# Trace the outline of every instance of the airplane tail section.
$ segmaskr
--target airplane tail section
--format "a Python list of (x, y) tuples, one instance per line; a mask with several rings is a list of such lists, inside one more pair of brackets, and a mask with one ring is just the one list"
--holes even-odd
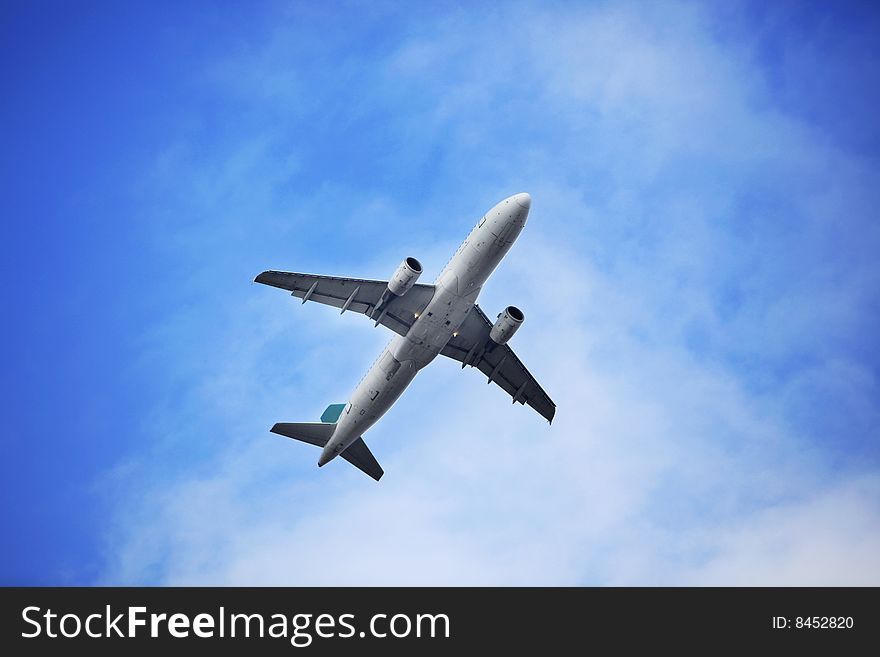
[[(344, 404), (329, 406), (322, 416), (322, 422), (290, 423), (276, 423), (270, 431), (277, 434), (323, 448), (331, 438), (336, 428), (336, 421), (344, 408)], [(377, 481), (381, 478), (384, 472), (372, 454), (362, 438), (358, 438), (343, 451), (340, 456)]]

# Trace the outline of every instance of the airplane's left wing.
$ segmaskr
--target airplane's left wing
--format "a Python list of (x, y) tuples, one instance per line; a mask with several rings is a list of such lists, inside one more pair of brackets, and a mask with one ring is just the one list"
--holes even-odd
[(495, 383), (510, 395), (514, 403), (528, 404), (551, 423), (557, 409), (555, 404), (508, 345), (495, 345), (489, 341), (489, 333), (493, 325), (476, 304), (464, 321), (458, 332), (442, 350), (441, 354), (465, 364), (469, 364), (476, 367), (488, 377), (488, 383)]
[(388, 282), (382, 281), (276, 271), (265, 271), (256, 277), (255, 282), (261, 283), (290, 291), (292, 295), (307, 301), (314, 301), (344, 310), (350, 310), (370, 316), (383, 298), (387, 299), (376, 315), (377, 321), (400, 335), (405, 335), (415, 320), (416, 316), (421, 313), (433, 297), (435, 289), (433, 285), (416, 284), (400, 297), (386, 294)]

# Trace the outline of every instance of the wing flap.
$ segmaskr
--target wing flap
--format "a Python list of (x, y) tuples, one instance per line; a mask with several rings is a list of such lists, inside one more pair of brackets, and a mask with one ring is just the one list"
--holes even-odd
[(508, 345), (495, 345), (489, 342), (489, 334), (492, 324), (477, 305), (469, 314), (459, 330), (459, 334), (447, 343), (441, 354), (465, 364), (473, 365), (488, 377), (488, 382), (496, 384), (511, 396), (513, 403), (527, 404), (551, 423), (555, 415), (556, 405)]
[[(387, 288), (387, 281), (327, 276), (268, 270), (255, 277), (255, 282), (287, 290), (294, 296), (307, 301), (313, 301), (326, 305), (367, 315), (371, 313)], [(415, 320), (416, 315), (421, 313), (433, 297), (435, 289), (433, 285), (417, 284), (402, 296), (393, 298), (383, 307), (385, 310), (378, 322), (400, 335), (405, 335)]]

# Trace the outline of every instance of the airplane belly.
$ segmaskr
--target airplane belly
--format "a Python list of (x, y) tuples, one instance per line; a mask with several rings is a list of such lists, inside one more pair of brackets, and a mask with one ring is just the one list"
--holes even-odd
[(479, 287), (473, 288), (463, 296), (458, 294), (459, 275), (453, 275), (445, 279), (449, 283), (439, 285), (432, 300), (419, 317), (402, 340), (395, 341), (391, 347), (396, 358), (401, 361), (412, 360), (418, 369), (426, 366), (437, 356), (461, 325), (472, 308), (479, 293)]
[(332, 439), (336, 451), (340, 452), (362, 435), (385, 414), (401, 395), (411, 382), (418, 371), (414, 360), (401, 361), (394, 357), (393, 344), (386, 348), (358, 385), (345, 409), (339, 417), (337, 428)]

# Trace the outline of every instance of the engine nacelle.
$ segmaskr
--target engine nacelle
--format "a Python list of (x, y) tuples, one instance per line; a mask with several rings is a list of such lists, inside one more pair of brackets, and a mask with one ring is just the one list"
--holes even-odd
[(502, 345), (508, 342), (524, 321), (524, 315), (522, 311), (514, 306), (508, 306), (498, 317), (491, 329), (489, 335), (490, 339), (497, 344)]
[(397, 296), (402, 296), (414, 285), (422, 272), (422, 265), (415, 257), (407, 257), (402, 262), (388, 283), (388, 290)]

